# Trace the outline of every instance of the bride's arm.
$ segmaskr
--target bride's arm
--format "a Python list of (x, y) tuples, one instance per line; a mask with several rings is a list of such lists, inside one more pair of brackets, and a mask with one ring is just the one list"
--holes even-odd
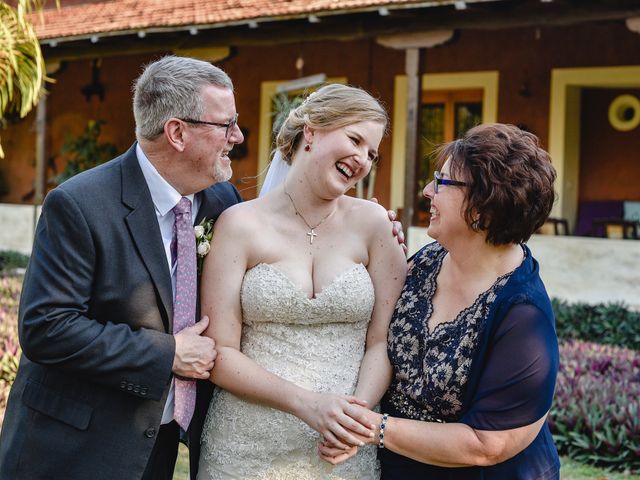
[[(391, 381), (392, 369), (387, 353), (387, 338), (390, 321), (398, 298), (402, 290), (407, 272), (407, 263), (403, 246), (398, 244), (396, 238), (389, 230), (389, 221), (381, 206), (368, 206), (374, 211), (369, 214), (358, 216), (369, 224), (365, 230), (369, 232), (369, 262), (367, 269), (374, 285), (375, 301), (371, 319), (367, 333), (365, 354), (361, 364), (358, 382), (354, 395), (368, 402), (371, 408), (378, 404)], [(320, 443), (320, 457), (333, 464), (341, 463), (357, 453), (357, 446), (346, 450), (337, 449), (325, 442)], [(352, 417), (363, 424), (370, 424), (369, 420), (360, 411)]]
[(255, 226), (259, 223), (250, 210), (251, 206), (245, 203), (228, 210), (216, 222), (210, 253), (205, 259), (201, 282), (202, 315), (209, 315), (210, 323), (205, 333), (215, 340), (218, 354), (211, 377), (212, 382), (239, 397), (295, 415), (336, 445), (345, 448), (349, 445), (362, 445), (361, 441), (351, 434), (347, 429), (366, 436), (372, 435), (372, 431), (359, 424), (346, 414), (358, 401), (356, 397), (316, 393), (302, 388), (264, 369), (240, 351), (242, 320), (240, 297), (241, 286), (245, 273), (254, 260), (250, 257), (256, 246)]
[[(366, 205), (373, 210), (371, 215), (361, 216), (368, 220), (369, 242), (369, 263), (367, 269), (374, 285), (375, 299), (374, 307), (367, 334), (365, 354), (361, 365), (358, 383), (354, 395), (367, 401), (371, 407), (377, 405), (391, 382), (392, 369), (387, 353), (387, 338), (390, 321), (398, 298), (403, 287), (407, 270), (407, 264), (403, 249), (397, 242), (396, 238), (391, 234), (386, 211), (378, 205)], [(359, 421), (366, 422), (364, 418)]]
[[(371, 319), (367, 333), (365, 354), (361, 364), (358, 382), (354, 395), (368, 402), (370, 407), (377, 405), (391, 382), (392, 368), (387, 353), (387, 338), (390, 321), (398, 298), (403, 287), (407, 271), (407, 264), (403, 248), (389, 230), (389, 222), (383, 208), (376, 206), (368, 206), (373, 212), (357, 215), (361, 219), (366, 219), (367, 223), (365, 231), (369, 231), (369, 262), (367, 269), (374, 285), (375, 301)], [(357, 446), (346, 450), (334, 448), (326, 442), (320, 442), (320, 457), (333, 464), (341, 463), (357, 453)], [(362, 424), (371, 424), (367, 417), (360, 411), (352, 417)]]

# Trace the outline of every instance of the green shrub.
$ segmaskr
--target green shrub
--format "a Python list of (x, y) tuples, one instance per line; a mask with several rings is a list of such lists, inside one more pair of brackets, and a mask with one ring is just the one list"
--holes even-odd
[(13, 269), (18, 268), (26, 268), (29, 260), (29, 256), (16, 251), (0, 251), (0, 271), (4, 271)]
[(115, 157), (119, 151), (114, 143), (99, 141), (102, 126), (105, 122), (101, 120), (90, 120), (87, 124), (83, 132), (78, 136), (66, 135), (64, 143), (60, 150), (60, 156), (66, 160), (65, 169), (53, 179), (58, 185), (77, 174), (101, 164)]
[(631, 311), (623, 303), (612, 303), (591, 305), (583, 303), (570, 304), (553, 298), (552, 303), (556, 318), (556, 325), (558, 337), (563, 340), (574, 339), (595, 342), (603, 344), (622, 346), (636, 350), (640, 350), (640, 312)]
[(561, 344), (560, 349), (561, 360), (553, 406), (549, 416), (549, 423), (558, 451), (580, 462), (607, 468), (632, 472), (640, 472), (640, 352), (623, 348), (587, 342), (570, 340)]

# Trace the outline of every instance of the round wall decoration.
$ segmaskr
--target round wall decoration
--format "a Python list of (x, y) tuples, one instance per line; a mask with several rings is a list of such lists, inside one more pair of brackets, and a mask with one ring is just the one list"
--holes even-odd
[(640, 123), (640, 100), (632, 95), (626, 94), (616, 97), (610, 104), (608, 113), (609, 121), (613, 128), (619, 131), (630, 131), (637, 127)]

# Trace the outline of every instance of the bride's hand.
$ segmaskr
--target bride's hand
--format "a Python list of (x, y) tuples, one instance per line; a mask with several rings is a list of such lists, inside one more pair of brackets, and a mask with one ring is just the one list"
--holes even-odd
[(349, 449), (345, 450), (333, 447), (328, 445), (325, 441), (321, 441), (318, 446), (318, 452), (321, 459), (326, 461), (332, 464), (332, 465), (336, 465), (345, 461), (352, 457), (356, 454), (358, 450), (357, 446), (350, 447)]
[(300, 418), (323, 436), (327, 444), (339, 449), (346, 450), (354, 446), (361, 446), (365, 444), (358, 436), (369, 438), (374, 436), (375, 425), (368, 422), (362, 423), (357, 420), (363, 416), (358, 414), (362, 411), (355, 408), (359, 406), (366, 407), (366, 402), (352, 396), (323, 393), (314, 393), (310, 400), (305, 406), (305, 410)]

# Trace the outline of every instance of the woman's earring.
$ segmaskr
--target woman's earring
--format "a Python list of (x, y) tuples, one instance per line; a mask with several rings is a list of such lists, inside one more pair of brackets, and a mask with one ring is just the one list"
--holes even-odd
[(304, 148), (304, 149), (306, 152), (310, 152), (311, 150), (311, 144), (307, 143)]
[(480, 229), (479, 219), (475, 219), (471, 224), (471, 228), (476, 232), (478, 232)]

